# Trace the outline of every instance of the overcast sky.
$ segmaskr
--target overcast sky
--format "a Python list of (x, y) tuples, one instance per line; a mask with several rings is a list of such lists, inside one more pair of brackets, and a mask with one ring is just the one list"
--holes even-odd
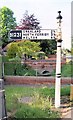
[(62, 13), (60, 14), (63, 16), (62, 23), (62, 37), (63, 41), (62, 43), (62, 47), (70, 49), (71, 45), (71, 0), (60, 0), (62, 1), (56, 0), (0, 0), (0, 7), (1, 9), (4, 5), (5, 6), (9, 8), (14, 12), (14, 15), (16, 18), (18, 24), (21, 19), (22, 17), (23, 19), (23, 15), (27, 9), (28, 13), (29, 14), (33, 14), (34, 12), (35, 17), (40, 21), (40, 25), (41, 25), (43, 29), (53, 29), (55, 28), (56, 30), (57, 26), (57, 22), (56, 18), (58, 15), (57, 11), (58, 13), (59, 9)]

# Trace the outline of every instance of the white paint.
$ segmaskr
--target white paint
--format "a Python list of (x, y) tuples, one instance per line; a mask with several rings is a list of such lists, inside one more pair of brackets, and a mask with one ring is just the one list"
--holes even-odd
[(43, 39), (41, 40), (46, 39), (55, 39), (55, 31), (57, 30), (53, 29), (42, 29), (38, 30), (22, 30), (22, 39), (28, 40), (26, 39), (31, 40), (38, 40)]
[(56, 23), (58, 23), (57, 34), (57, 39), (56, 37), (57, 43), (57, 52), (56, 65), (56, 75), (55, 88), (55, 106), (56, 108), (60, 107), (60, 91), (61, 77), (61, 48), (62, 44), (61, 46), (62, 41), (62, 37), (61, 26), (61, 20), (59, 17), (59, 22)]
[(61, 46), (61, 43), (59, 42), (57, 42), (57, 55), (56, 66), (56, 75), (55, 88), (55, 106), (56, 108), (60, 107), (60, 86), (61, 78), (62, 77), (58, 78), (58, 74), (62, 73), (61, 72), (61, 47), (58, 47), (60, 45)]

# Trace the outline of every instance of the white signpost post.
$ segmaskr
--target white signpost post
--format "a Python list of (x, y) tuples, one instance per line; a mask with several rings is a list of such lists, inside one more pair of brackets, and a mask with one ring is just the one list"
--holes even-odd
[(62, 21), (60, 20), (62, 20), (61, 11), (58, 11), (59, 14), (57, 18), (58, 21), (57, 22), (58, 25), (56, 37), (57, 45), (57, 52), (56, 65), (56, 75), (55, 88), (55, 108), (61, 107), (60, 106), (60, 95), (61, 81), (61, 48), (62, 44), (61, 46), (62, 42), (62, 37), (61, 24)]

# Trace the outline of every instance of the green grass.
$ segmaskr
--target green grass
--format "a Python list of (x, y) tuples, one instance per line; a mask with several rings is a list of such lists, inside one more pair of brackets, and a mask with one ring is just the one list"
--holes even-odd
[[(6, 87), (6, 95), (7, 103), (7, 107), (8, 111), (9, 111), (13, 110), (12, 111), (16, 108), (15, 107), (17, 108), (18, 104), (17, 103), (17, 99), (22, 97), (25, 96), (31, 96), (34, 92), (35, 89), (30, 87), (31, 88), (25, 87), (19, 86), (21, 87), (15, 86), (16, 87), (12, 86), (9, 86), (11, 87)], [(16, 101), (16, 102), (15, 103), (15, 101)], [(13, 104), (14, 104), (14, 105), (13, 106)]]
[(22, 106), (24, 105), (20, 105), (20, 109), (16, 111), (18, 112), (15, 113), (15, 118), (23, 118), (21, 119), (26, 118), (59, 118), (60, 116), (58, 112), (55, 112), (48, 109), (49, 110), (42, 110), (39, 108), (34, 108), (27, 105)]
[(61, 96), (70, 96), (70, 86), (65, 86), (61, 88)]
[(71, 63), (66, 63), (68, 64), (64, 64), (62, 68), (62, 76), (67, 77), (71, 77), (72, 76), (72, 72), (71, 69), (73, 66)]
[[(6, 101), (7, 111), (13, 113), (11, 112), (16, 111), (14, 116), (17, 118), (22, 117), (22, 118), (29, 117), (27, 118), (32, 117), (30, 118), (35, 117), (46, 117), (50, 118), (59, 117), (59, 114), (55, 112), (52, 112), (51, 109), (47, 108), (49, 109), (46, 108), (45, 110), (40, 108), (42, 108), (42, 106), (42, 105), (46, 103), (42, 100), (43, 104), (41, 104), (41, 106), (39, 107), (37, 107), (37, 102), (35, 106), (36, 106), (35, 108), (33, 103), (33, 105), (22, 104), (18, 102), (18, 99), (25, 96), (34, 96), (35, 94), (37, 100), (37, 94), (39, 94), (41, 96), (39, 100), (41, 100), (41, 98), (47, 98), (49, 96), (50, 98), (54, 98), (55, 94), (55, 90), (54, 86), (53, 88), (45, 87), (47, 86), (43, 87), (35, 87), (37, 88), (32, 87), (18, 86), (6, 86), (5, 89), (6, 97)], [(61, 96), (69, 96), (70, 94), (70, 86), (65, 86), (61, 88)], [(49, 106), (49, 103), (48, 104)]]
[[(72, 72), (73, 64), (69, 63), (67, 63), (63, 65), (61, 69), (61, 76), (64, 77), (71, 77), (72, 76)], [(56, 71), (55, 70), (52, 72), (52, 76), (55, 76), (56, 75)]]
[[(31, 68), (32, 67), (25, 65), (27, 64), (22, 65), (20, 60), (11, 60), (9, 61), (8, 57), (4, 56), (3, 59), (4, 62), (7, 62), (5, 63), (4, 64), (4, 75), (13, 75), (26, 76), (35, 76), (36, 75), (36, 71)], [(15, 73), (15, 71), (16, 71), (16, 72)]]

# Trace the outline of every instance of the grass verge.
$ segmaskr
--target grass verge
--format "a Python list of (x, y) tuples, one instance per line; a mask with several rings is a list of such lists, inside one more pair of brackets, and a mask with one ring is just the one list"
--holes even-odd
[[(47, 100), (47, 97), (52, 98), (54, 98), (55, 90), (53, 86), (53, 88), (49, 88), (45, 86), (46, 87), (38, 87), (40, 88), (36, 87), (37, 88), (32, 87), (18, 86), (7, 86), (5, 87), (6, 93), (6, 101), (7, 111), (12, 113), (12, 112), (16, 111), (13, 117), (18, 118), (42, 118), (40, 117), (45, 118), (45, 117), (50, 118), (56, 118), (60, 117), (60, 114), (57, 112), (55, 112), (51, 110), (51, 106), (47, 108), (48, 105), (50, 105), (50, 102), (47, 101), (46, 98)], [(36, 101), (31, 104), (19, 103), (18, 99), (23, 98), (21, 97), (25, 97), (26, 96), (33, 96), (31, 97), (35, 96)], [(69, 96), (70, 94), (70, 86), (64, 86), (66, 87), (62, 87), (61, 90), (61, 96)], [(39, 97), (36, 96), (39, 95)], [(45, 99), (46, 101), (45, 103)]]

